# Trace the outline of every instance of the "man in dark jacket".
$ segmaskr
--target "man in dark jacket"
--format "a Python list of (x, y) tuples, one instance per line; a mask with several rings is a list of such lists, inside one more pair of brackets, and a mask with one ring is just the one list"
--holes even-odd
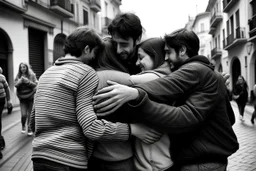
[(129, 101), (130, 106), (134, 108), (138, 118), (145, 122), (156, 126), (169, 133), (171, 140), (171, 155), (175, 165), (171, 170), (190, 170), (207, 171), (219, 169), (219, 171), (226, 170), (227, 164), (227, 158), (234, 153), (239, 147), (237, 138), (232, 128), (234, 121), (234, 114), (229, 101), (223, 77), (218, 73), (214, 71), (212, 66), (206, 57), (198, 55), (199, 45), (199, 40), (197, 36), (193, 31), (189, 31), (185, 29), (181, 29), (165, 36), (165, 43), (166, 59), (170, 64), (173, 71), (170, 75), (132, 88), (115, 83), (109, 82), (112, 85), (101, 91), (93, 99), (109, 97), (108, 101), (94, 106), (99, 109), (98, 112), (104, 111), (99, 108), (107, 110), (110, 103), (112, 108)]

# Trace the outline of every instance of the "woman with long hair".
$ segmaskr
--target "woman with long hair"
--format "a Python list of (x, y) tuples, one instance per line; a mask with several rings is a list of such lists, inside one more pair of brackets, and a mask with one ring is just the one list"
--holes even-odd
[(246, 104), (248, 100), (248, 86), (243, 76), (239, 75), (241, 76), (238, 76), (237, 82), (236, 82), (233, 93), (233, 97), (235, 100), (238, 106), (240, 117), (239, 117), (242, 121), (244, 120), (243, 115), (244, 117), (244, 111)]
[(25, 133), (26, 131), (26, 121), (27, 123), (27, 133), (30, 137), (33, 134), (29, 126), (30, 119), (30, 115), (32, 110), (33, 105), (34, 95), (36, 91), (37, 81), (36, 75), (35, 74), (28, 64), (24, 62), (21, 62), (19, 65), (19, 69), (17, 75), (15, 79), (15, 86), (17, 89), (17, 97), (18, 97), (20, 101), (21, 117), (22, 128), (21, 133)]

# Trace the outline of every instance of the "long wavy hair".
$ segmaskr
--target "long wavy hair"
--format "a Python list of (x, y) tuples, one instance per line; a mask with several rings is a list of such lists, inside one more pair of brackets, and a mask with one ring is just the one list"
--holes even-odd
[(33, 75), (35, 75), (35, 74), (28, 63), (24, 62), (21, 62), (19, 65), (19, 69), (16, 77), (19, 78), (22, 76), (21, 67), (21, 65), (25, 65), (26, 66), (26, 70), (25, 75), (28, 79), (29, 78)]
[(140, 48), (146, 53), (150, 56), (154, 64), (153, 67), (154, 69), (158, 67), (164, 63), (165, 61), (165, 53), (164, 48), (165, 44), (164, 39), (155, 37), (156, 38), (150, 38), (145, 40), (138, 45), (137, 48)]

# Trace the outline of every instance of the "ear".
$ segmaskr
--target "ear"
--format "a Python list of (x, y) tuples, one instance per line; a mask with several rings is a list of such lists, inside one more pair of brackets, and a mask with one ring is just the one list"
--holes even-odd
[(135, 43), (135, 45), (138, 45), (140, 43), (140, 39), (137, 39)]
[(83, 51), (84, 51), (84, 54), (86, 54), (90, 53), (90, 47), (87, 45), (86, 45)]
[(186, 46), (183, 46), (183, 44), (180, 50), (180, 56), (184, 56), (185, 55), (187, 50)]

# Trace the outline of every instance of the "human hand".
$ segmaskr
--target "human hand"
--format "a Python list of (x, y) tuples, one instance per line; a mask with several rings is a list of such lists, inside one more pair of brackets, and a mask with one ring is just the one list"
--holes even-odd
[(140, 139), (142, 141), (147, 144), (152, 144), (160, 139), (162, 135), (162, 133), (155, 130), (151, 128), (146, 126), (146, 125), (138, 123), (134, 123), (136, 124), (130, 124), (131, 130), (131, 134), (136, 137)]
[(239, 95), (234, 95), (233, 93), (232, 98), (235, 100), (239, 98)]
[(230, 79), (230, 75), (228, 73), (222, 72), (222, 75), (224, 79), (226, 87), (227, 86), (229, 86), (230, 82), (229, 77)]
[(7, 102), (7, 108), (13, 107), (12, 106), (12, 102), (13, 101), (9, 100)]
[(22, 76), (22, 79), (23, 83), (27, 83), (25, 84), (29, 83), (29, 79), (25, 77)]
[(107, 82), (110, 86), (104, 88), (100, 90), (93, 96), (93, 102), (95, 112), (96, 110), (97, 116), (105, 116), (110, 114), (117, 110), (120, 107), (125, 103), (131, 100), (133, 100), (137, 98), (138, 96), (138, 90), (134, 88), (129, 87), (125, 85), (119, 84), (115, 82), (111, 81), (107, 81)]

